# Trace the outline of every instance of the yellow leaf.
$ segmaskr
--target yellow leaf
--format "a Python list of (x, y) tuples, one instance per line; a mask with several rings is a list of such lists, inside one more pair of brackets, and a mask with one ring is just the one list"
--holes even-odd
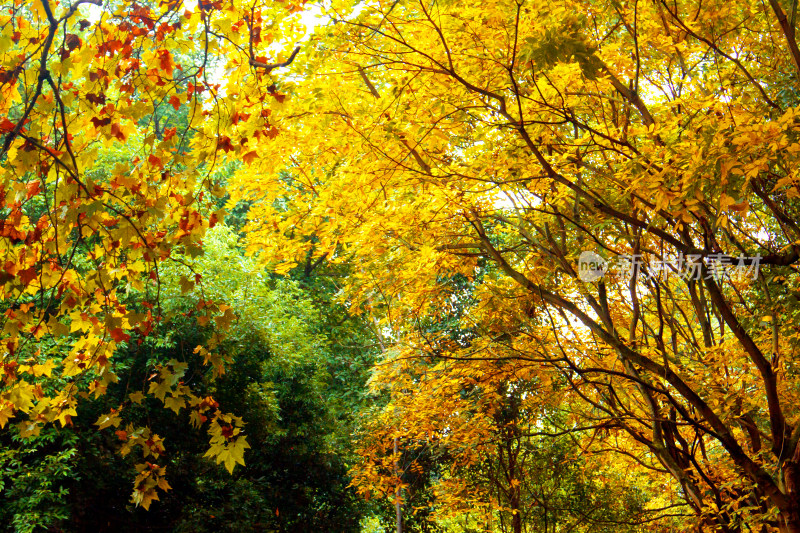
[(32, 366), (32, 371), (34, 376), (37, 377), (42, 376), (51, 377), (53, 368), (56, 366), (53, 360), (48, 359), (44, 364), (36, 364)]
[(12, 406), (8, 404), (4, 404), (0, 410), (0, 429), (4, 428), (10, 419), (14, 417), (14, 410)]

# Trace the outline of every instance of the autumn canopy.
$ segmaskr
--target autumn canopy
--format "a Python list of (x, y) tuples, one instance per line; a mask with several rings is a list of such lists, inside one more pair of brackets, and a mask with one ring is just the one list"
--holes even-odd
[[(355, 496), (389, 504), (396, 531), (715, 531), (800, 531), (800, 54), (795, 35), (797, 3), (789, 0), (420, 1), (302, 2), (271, 0), (198, 1), (6, 0), (0, 12), (0, 423), (3, 446), (24, 447), (52, 431), (108, 434), (116, 453), (130, 459), (128, 495), (135, 510), (171, 493), (170, 468), (179, 452), (162, 434), (178, 421), (204, 436), (203, 459), (235, 473), (262, 452), (248, 432), (254, 416), (219, 398), (250, 344), (263, 341), (282, 370), (328, 353), (324, 380), (353, 365), (351, 353), (373, 353), (374, 370), (332, 402), (354, 419), (325, 448), (348, 445), (349, 485)], [(328, 326), (308, 331), (290, 319), (292, 312)], [(144, 410), (172, 411), (160, 428)]]

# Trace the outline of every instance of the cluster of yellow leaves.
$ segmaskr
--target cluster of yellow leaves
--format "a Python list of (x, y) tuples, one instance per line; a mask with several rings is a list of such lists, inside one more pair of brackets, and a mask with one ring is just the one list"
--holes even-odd
[[(385, 1), (353, 13), (340, 3), (330, 7), (339, 23), (320, 38), (327, 53), (306, 65), (304, 83), (283, 106), (280, 135), (270, 144), (273, 158), (255, 158), (237, 172), (238, 198), (256, 201), (249, 230), (251, 251), (282, 272), (309, 256), (352, 263), (355, 273), (344, 282), (342, 296), (355, 312), (369, 312), (418, 365), (394, 361), (377, 381), (389, 385), (394, 399), (372, 428), (374, 439), (362, 452), (368, 459), (355, 482), (365, 490), (390, 494), (397, 483), (387, 443), (399, 435), (408, 442), (470, 439), (481, 432), (459, 419), (468, 411), (453, 404), (467, 374), (480, 381), (482, 358), (498, 360), (494, 343), (515, 348), (507, 357), (540, 362), (558, 376), (574, 423), (599, 426), (592, 441), (644, 461), (656, 486), (670, 475), (687, 501), (712, 528), (731, 519), (718, 510), (704, 514), (715, 498), (770, 500), (746, 520), (767, 523), (779, 509), (788, 517), (797, 494), (786, 488), (783, 449), (798, 445), (797, 352), (791, 318), (772, 329), (760, 326), (764, 308), (776, 307), (764, 277), (706, 281), (708, 270), (694, 283), (672, 270), (657, 280), (630, 281), (618, 272), (593, 285), (578, 280), (576, 262), (582, 249), (597, 250), (609, 258), (637, 254), (646, 266), (691, 254), (770, 255), (774, 269), (796, 260), (800, 233), (795, 222), (800, 130), (793, 98), (798, 69), (778, 28), (775, 3), (685, 2), (620, 3), (601, 0), (564, 0), (545, 4), (496, 2), (472, 4)], [(465, 345), (436, 351), (424, 326), (461, 308), (473, 315)], [(473, 294), (458, 293), (448, 282), (457, 278), (476, 282)], [(473, 361), (462, 371), (437, 359)], [(773, 353), (772, 369), (763, 354)]]
[(165, 478), (165, 468), (156, 464), (148, 463), (136, 465), (138, 473), (134, 482), (134, 491), (132, 501), (135, 505), (144, 507), (147, 511), (152, 502), (159, 500), (158, 494), (156, 488), (166, 491), (171, 488)]
[(205, 457), (215, 458), (217, 464), (223, 463), (226, 468), (231, 474), (236, 464), (244, 465), (243, 457), (245, 450), (250, 448), (242, 432), (242, 419), (228, 414), (217, 416), (212, 420), (208, 430), (211, 437), (211, 448), (206, 452)]

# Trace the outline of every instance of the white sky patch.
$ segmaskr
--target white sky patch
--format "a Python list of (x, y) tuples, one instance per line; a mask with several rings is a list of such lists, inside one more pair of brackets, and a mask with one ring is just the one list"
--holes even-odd
[(86, 19), (92, 23), (96, 23), (99, 21), (103, 11), (103, 7), (98, 5), (90, 4), (82, 4), (80, 7), (81, 13), (83, 13)]
[(300, 21), (306, 28), (306, 34), (303, 40), (306, 40), (311, 35), (312, 35), (317, 26), (323, 22), (323, 17), (322, 6), (315, 4), (310, 6), (300, 14)]

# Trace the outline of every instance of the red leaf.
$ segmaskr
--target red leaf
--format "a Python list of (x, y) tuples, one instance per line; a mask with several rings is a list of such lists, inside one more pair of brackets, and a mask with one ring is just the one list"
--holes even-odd
[(236, 111), (231, 115), (230, 119), (232, 124), (238, 124), (238, 122), (247, 120), (251, 115), (247, 113), (240, 113)]
[(93, 93), (86, 94), (86, 99), (91, 103), (98, 105), (104, 105), (106, 101), (106, 97), (104, 93), (95, 94)]
[(129, 340), (131, 338), (130, 335), (126, 334), (122, 328), (114, 328), (109, 332), (112, 337), (117, 343)]
[(3, 118), (0, 122), (0, 133), (5, 133), (9, 132), (13, 130), (15, 126), (16, 125), (7, 118), (8, 117), (3, 117)]
[(169, 103), (173, 106), (175, 110), (179, 110), (181, 103), (179, 99), (176, 95), (172, 95), (169, 99)]
[(31, 267), (21, 271), (17, 274), (23, 282), (27, 285), (37, 277), (37, 273), (35, 267)]
[(8, 274), (12, 276), (16, 275), (17, 269), (17, 265), (15, 262), (8, 260), (4, 265), (2, 270), (7, 274)]
[(109, 73), (103, 69), (97, 69), (96, 71), (90, 72), (89, 77), (90, 81), (95, 81), (109, 76)]
[(101, 119), (97, 117), (93, 117), (90, 121), (91, 121), (94, 126), (94, 127), (99, 129), (100, 127), (105, 126), (111, 123), (111, 119), (109, 118), (105, 118)]
[(148, 163), (153, 166), (157, 166), (159, 168), (163, 168), (163, 164), (161, 159), (154, 155), (152, 154), (148, 156)]
[(230, 138), (226, 136), (221, 136), (218, 141), (217, 150), (221, 149), (228, 152), (233, 149)]
[(170, 73), (171, 75), (174, 65), (171, 54), (167, 49), (162, 49), (158, 51), (159, 61), (159, 65), (161, 69)]
[(82, 44), (80, 39), (77, 35), (73, 34), (67, 34), (65, 38), (65, 43), (68, 50), (71, 51), (76, 48), (80, 48)]

